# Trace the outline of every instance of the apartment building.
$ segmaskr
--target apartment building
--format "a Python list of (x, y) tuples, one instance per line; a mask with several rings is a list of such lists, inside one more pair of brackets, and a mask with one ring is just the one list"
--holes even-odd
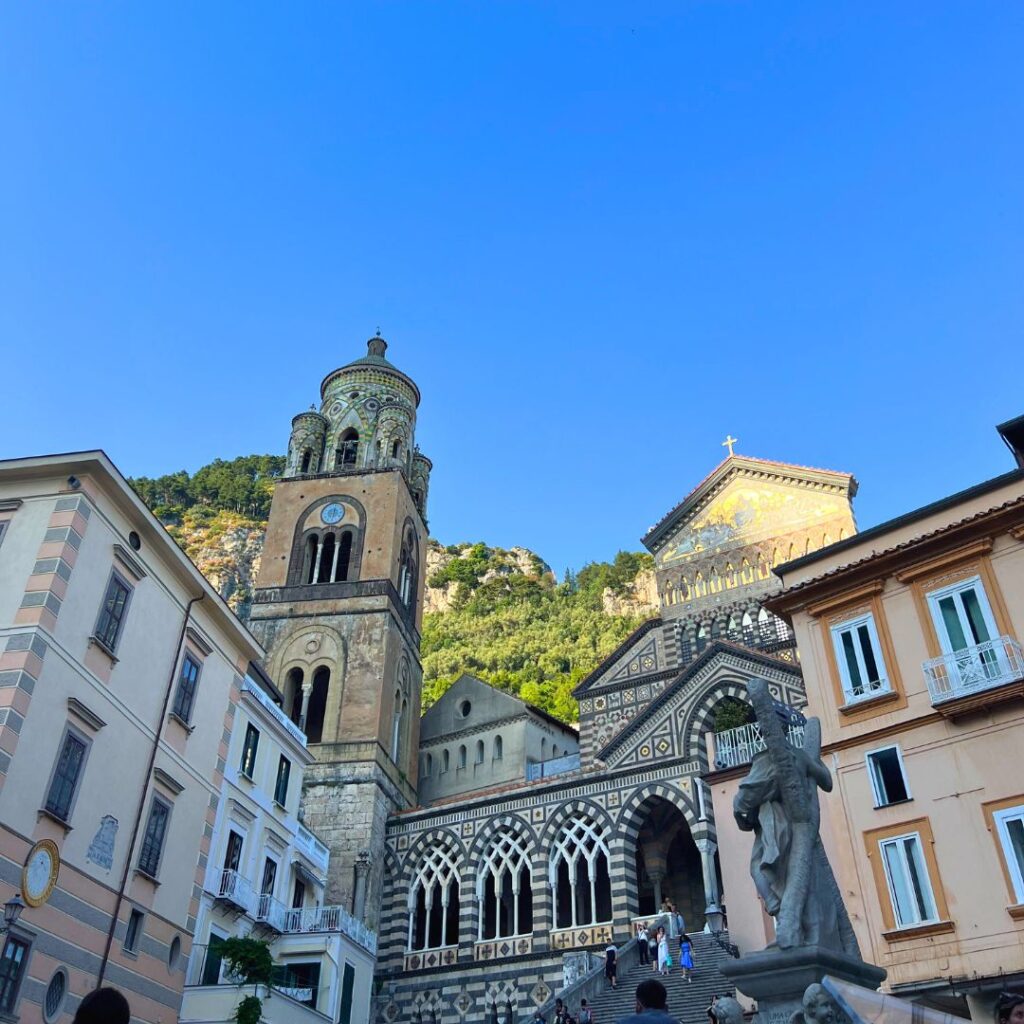
[(233, 716), (250, 662), (261, 658), (262, 649), (142, 503), (105, 454), (96, 451), (0, 462), (0, 902), (22, 900), (25, 909), (0, 941), (0, 1020), (28, 1023), (69, 1021), (81, 997), (102, 982), (125, 992), (135, 1020), (164, 1024), (177, 1018), (232, 735)]
[(809, 707), (822, 721), (823, 753), (836, 783), (827, 800), (827, 844), (866, 959), (888, 969), (886, 989), (922, 1003), (991, 1021), (992, 1001), (1000, 990), (1024, 985), (1024, 688), (1024, 417), (998, 427), (1017, 464), (1011, 471), (777, 568), (785, 588), (768, 605), (793, 624), (800, 652)]
[(211, 855), (206, 869), (197, 928), (180, 1016), (180, 1022), (231, 1022), (242, 994), (221, 954), (225, 939), (247, 935), (269, 942), (275, 967), (271, 992), (264, 991), (263, 1018), (272, 1024), (367, 1024), (377, 936), (350, 912), (350, 907), (362, 915), (365, 902), (368, 861), (358, 862), (351, 882), (349, 906), (323, 905), (330, 860), (328, 847), (301, 823), (298, 812), (305, 768), (313, 761), (304, 731), (281, 710), (281, 693), (255, 664), (243, 682), (224, 775), (223, 790), (211, 841)]

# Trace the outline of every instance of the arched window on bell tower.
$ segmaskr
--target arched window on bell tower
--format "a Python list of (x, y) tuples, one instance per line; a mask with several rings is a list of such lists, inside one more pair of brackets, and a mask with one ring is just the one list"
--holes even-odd
[(309, 448), (303, 451), (300, 468), (300, 472), (304, 474), (310, 471), (312, 456), (312, 452)]
[(335, 453), (335, 469), (342, 469), (355, 467), (357, 461), (359, 441), (358, 431), (350, 427), (339, 436)]
[(399, 576), (398, 591), (401, 602), (412, 611), (415, 600), (417, 585), (417, 544), (415, 535), (411, 526), (407, 526), (404, 533), (399, 565)]
[(322, 741), (324, 724), (330, 680), (330, 671), (327, 667), (323, 666), (314, 671), (312, 689), (310, 695), (304, 732), (305, 731), (309, 743), (318, 743)]

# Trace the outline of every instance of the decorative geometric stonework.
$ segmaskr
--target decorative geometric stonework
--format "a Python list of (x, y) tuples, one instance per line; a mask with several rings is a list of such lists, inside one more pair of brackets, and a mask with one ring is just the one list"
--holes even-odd
[(551, 996), (551, 990), (543, 981), (539, 981), (533, 988), (530, 993), (530, 998), (538, 1007), (543, 1005)]
[(409, 843), (409, 837), (406, 835), (400, 835), (398, 838), (397, 847), (399, 851), (404, 851), (408, 849)]
[(644, 744), (639, 748), (639, 753), (642, 758), (649, 758), (651, 755), (651, 749), (648, 744)]
[(391, 1000), (384, 1009), (383, 1014), (387, 1021), (392, 1022), (396, 1020), (400, 1012), (400, 1008), (394, 1000)]
[(463, 837), (473, 837), (475, 830), (475, 825), (473, 821), (469, 820), (462, 823), (461, 833)]
[(520, 936), (520, 937), (496, 939), (476, 943), (474, 947), (474, 961), (481, 961), (505, 959), (530, 953), (533, 949), (532, 936)]
[(535, 823), (543, 823), (545, 816), (543, 807), (535, 807), (531, 809), (531, 820)]
[(455, 995), (451, 1003), (460, 1017), (465, 1017), (474, 1004), (465, 987), (461, 991)]
[(411, 971), (434, 968), (443, 965), (449, 965), (455, 963), (458, 957), (458, 949), (455, 945), (439, 949), (429, 950), (405, 955), (405, 969)]
[(589, 714), (593, 709), (593, 703), (591, 699), (585, 699), (580, 702), (580, 710), (581, 714)]
[(594, 699), (594, 709), (597, 711), (601, 711), (605, 709), (606, 705), (606, 699), (603, 697), (599, 697)]
[(620, 794), (616, 789), (607, 794), (607, 806), (610, 808), (615, 808), (619, 806), (620, 800)]
[(556, 931), (551, 933), (551, 944), (553, 948), (560, 950), (593, 946), (606, 945), (612, 941), (612, 926), (608, 924)]

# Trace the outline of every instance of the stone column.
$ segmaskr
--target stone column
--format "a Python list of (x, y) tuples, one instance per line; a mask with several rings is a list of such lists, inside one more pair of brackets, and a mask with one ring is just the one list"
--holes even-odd
[(369, 851), (361, 851), (358, 856), (354, 865), (355, 878), (354, 882), (352, 914), (359, 921), (365, 920), (367, 881), (367, 876), (370, 864)]
[(714, 855), (717, 849), (715, 842), (708, 838), (700, 838), (694, 840), (701, 857), (702, 872), (706, 906), (717, 905), (719, 900), (717, 877), (714, 861)]
[(305, 731), (307, 719), (308, 709), (312, 688), (312, 677), (308, 681), (304, 679), (302, 686), (302, 695), (299, 728)]

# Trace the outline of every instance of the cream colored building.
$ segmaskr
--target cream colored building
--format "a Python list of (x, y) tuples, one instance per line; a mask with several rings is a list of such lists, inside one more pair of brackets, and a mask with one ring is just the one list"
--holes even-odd
[(349, 911), (364, 912), (368, 861), (357, 865), (349, 906), (323, 904), (329, 867), (329, 849), (299, 821), (299, 807), (305, 769), (313, 759), (306, 746), (306, 734), (280, 709), (281, 695), (255, 665), (243, 683), (224, 776), (223, 794), (214, 828), (194, 944), (180, 1016), (180, 1022), (230, 1022), (241, 995), (222, 960), (220, 943), (232, 936), (249, 936), (269, 942), (276, 969), (272, 993), (263, 992), (263, 1018), (272, 1024), (367, 1024), (377, 937)]
[[(1024, 419), (999, 428), (1017, 461), (1016, 469), (777, 568), (785, 588), (767, 606), (793, 623), (801, 659), (810, 713), (821, 718), (824, 757), (835, 779), (834, 791), (823, 799), (823, 834), (865, 958), (887, 969), (886, 989), (919, 1002), (989, 1021), (995, 994), (1024, 984), (1024, 666), (1020, 640), (1024, 633)], [(707, 777), (714, 799), (731, 937), (744, 949), (761, 947), (771, 936), (771, 921), (759, 911), (747, 871), (751, 837), (738, 833), (728, 811), (751, 748), (737, 754), (736, 734), (717, 738), (718, 771)]]
[(237, 703), (249, 664), (262, 656), (261, 648), (150, 513), (104, 453), (95, 451), (0, 462), (0, 902), (20, 891), (29, 905), (12, 931), (0, 941), (0, 1019), (25, 1023), (69, 1021), (79, 1000), (101, 980), (125, 992), (135, 1020), (167, 1024), (177, 1019)]

